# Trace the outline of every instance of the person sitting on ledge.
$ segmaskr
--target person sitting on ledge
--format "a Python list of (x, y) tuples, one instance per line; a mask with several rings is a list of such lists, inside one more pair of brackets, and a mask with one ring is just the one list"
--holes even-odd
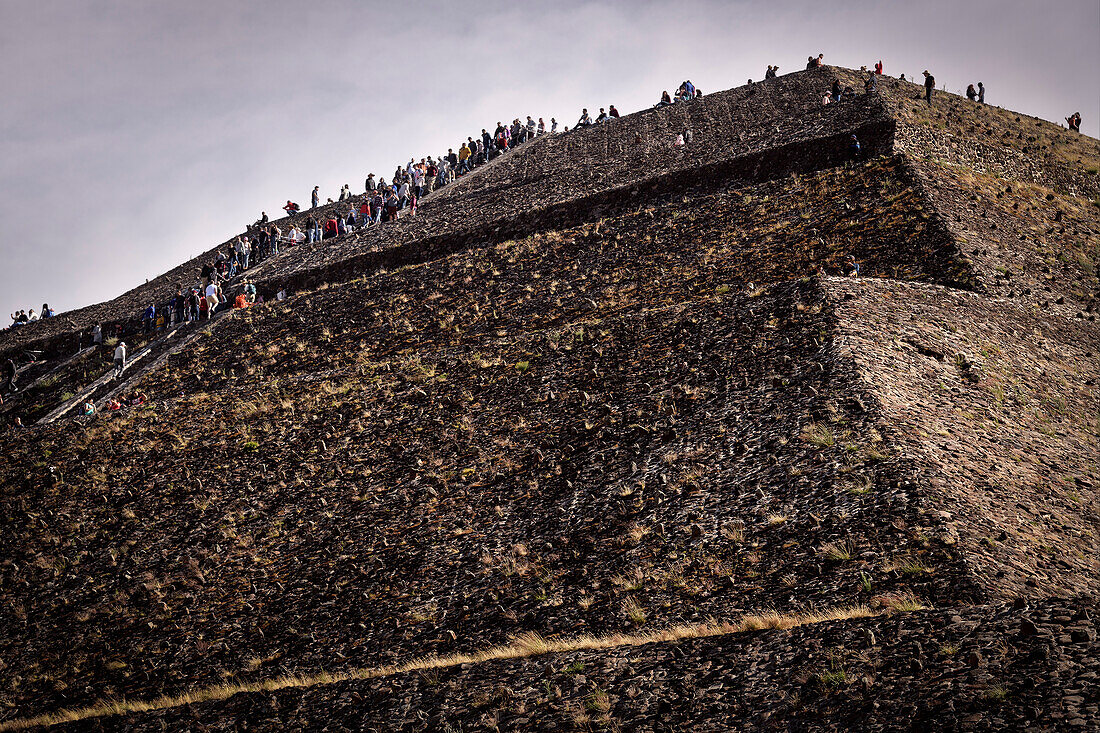
[(593, 123), (586, 108), (582, 109), (582, 114), (577, 123), (574, 127), (586, 127), (592, 125)]
[(614, 105), (610, 105), (608, 113), (609, 117), (614, 118), (619, 118), (620, 114)]
[(655, 106), (659, 108), (665, 106), (669, 106), (673, 104), (670, 94), (666, 90), (662, 92), (661, 100)]
[(596, 119), (596, 123), (599, 124), (607, 121), (609, 118), (608, 114), (605, 112), (604, 108), (600, 108), (599, 116)]

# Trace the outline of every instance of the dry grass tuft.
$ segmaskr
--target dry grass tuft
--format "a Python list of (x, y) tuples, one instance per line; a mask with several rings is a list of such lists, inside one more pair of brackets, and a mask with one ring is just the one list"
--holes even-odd
[[(108, 716), (145, 712), (204, 702), (225, 700), (239, 693), (271, 692), (287, 688), (309, 687), (351, 680), (363, 680), (412, 672), (425, 672), (460, 665), (557, 653), (607, 649), (617, 647), (676, 641), (768, 629), (784, 630), (807, 624), (870, 617), (876, 615), (869, 607), (860, 606), (791, 614), (768, 612), (746, 616), (735, 623), (717, 622), (672, 627), (668, 629), (638, 634), (615, 634), (599, 637), (587, 635), (568, 639), (549, 640), (534, 632), (521, 635), (509, 644), (493, 647), (477, 653), (417, 658), (402, 664), (337, 673), (285, 676), (255, 683), (215, 685), (172, 696), (164, 696), (147, 701), (125, 700), (104, 702), (92, 706), (8, 721), (0, 723), (0, 733)], [(598, 699), (593, 707), (599, 711), (604, 705)]]

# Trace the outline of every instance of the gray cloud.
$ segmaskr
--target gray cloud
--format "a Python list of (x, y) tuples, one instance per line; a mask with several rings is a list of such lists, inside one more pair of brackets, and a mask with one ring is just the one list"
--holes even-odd
[(369, 170), (388, 177), (399, 162), (441, 152), (497, 121), (530, 114), (572, 124), (581, 109), (615, 104), (625, 113), (653, 103), (661, 91), (689, 77), (707, 92), (742, 84), (776, 62), (784, 73), (801, 68), (807, 55), (824, 51), (828, 63), (856, 67), (883, 58), (888, 73), (913, 75), (928, 67), (952, 90), (983, 79), (990, 102), (1055, 121), (1080, 109), (1088, 135), (1100, 131), (1100, 94), (1092, 76), (1100, 65), (1100, 10), (1095, 1), (909, 2), (674, 2), (429, 3), (317, 2), (201, 2), (184, 3), (110, 2), (10, 3), (0, 35), (3, 106), (0, 110), (0, 194), (4, 267), (3, 308), (71, 308), (108, 299), (227, 238), (264, 210), (274, 215), (287, 198), (305, 202), (313, 184), (332, 196), (344, 182), (358, 189)]

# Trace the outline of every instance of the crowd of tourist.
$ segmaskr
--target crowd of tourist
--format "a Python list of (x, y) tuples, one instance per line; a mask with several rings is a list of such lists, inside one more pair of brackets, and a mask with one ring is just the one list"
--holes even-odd
[[(557, 120), (551, 116), (549, 125), (528, 115), (524, 121), (516, 117), (508, 126), (498, 121), (491, 133), (486, 127), (437, 157), (429, 155), (396, 168), (389, 181), (370, 172), (365, 179), (363, 193), (353, 194), (349, 183), (342, 186), (335, 201), (331, 197), (322, 205), (319, 185), (312, 188), (308, 211), (289, 199), (282, 208), (288, 215), (282, 226), (268, 219), (266, 212), (203, 265), (193, 285), (179, 285), (174, 296), (162, 303), (149, 303), (140, 317), (140, 328), (147, 336), (180, 324), (208, 320), (224, 310), (246, 308), (264, 299), (244, 273), (289, 247), (332, 239), (416, 214), (422, 198), (540, 136), (559, 133)], [(704, 95), (690, 80), (684, 80), (673, 95), (664, 90), (655, 108), (688, 102)], [(113, 356), (115, 378), (120, 378), (127, 367), (128, 347), (121, 339), (125, 329), (117, 324)], [(615, 105), (608, 105), (593, 119), (585, 108), (573, 129), (603, 124), (621, 116)], [(55, 315), (46, 303), (39, 312), (21, 310), (11, 315), (13, 329)], [(837, 103), (856, 96), (851, 87), (843, 87), (837, 78), (822, 98), (824, 104)], [(871, 71), (864, 66), (864, 93), (873, 93), (884, 68), (880, 59)], [(18, 392), (16, 364), (10, 358), (4, 368), (4, 392)], [(967, 99), (985, 104), (985, 85), (979, 82), (966, 88)], [(936, 83), (933, 74), (924, 70), (924, 100), (931, 106)], [(106, 407), (114, 411), (126, 404), (141, 404), (146, 397), (140, 393), (129, 400), (111, 400)], [(862, 145), (853, 133), (848, 149), (853, 160), (862, 157)], [(691, 129), (678, 133), (672, 144), (679, 148), (692, 142)], [(92, 328), (92, 346), (104, 345), (102, 325)], [(823, 66), (824, 54), (807, 57), (807, 70)], [(1065, 118), (1071, 130), (1080, 131), (1081, 113)], [(764, 80), (777, 78), (779, 66), (767, 65)], [(859, 274), (859, 264), (852, 260), (846, 268), (853, 277)], [(95, 411), (90, 402), (84, 406), (85, 415)], [(275, 296), (280, 300), (286, 297), (285, 289)]]

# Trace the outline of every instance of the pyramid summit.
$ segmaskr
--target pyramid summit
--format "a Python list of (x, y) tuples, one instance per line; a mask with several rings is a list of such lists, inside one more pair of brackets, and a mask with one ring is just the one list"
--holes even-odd
[[(938, 91), (928, 105), (922, 86), (883, 76), (866, 92), (861, 72), (824, 66), (526, 141), (424, 197), (414, 215), (283, 248), (246, 271), (258, 302), (195, 322), (144, 323), (145, 307), (167, 303), (237, 238), (118, 298), (3, 333), (0, 348), (18, 373), (1, 413), (28, 426), (5, 433), (0, 544), (0, 729), (36, 724), (81, 729), (554, 729), (897, 728), (1053, 728), (1096, 720), (1096, 597), (1100, 590), (1097, 263), (1100, 258), (1100, 142), (1044, 121)], [(275, 221), (283, 231), (361, 204), (355, 197)], [(119, 376), (113, 338), (130, 345)]]

